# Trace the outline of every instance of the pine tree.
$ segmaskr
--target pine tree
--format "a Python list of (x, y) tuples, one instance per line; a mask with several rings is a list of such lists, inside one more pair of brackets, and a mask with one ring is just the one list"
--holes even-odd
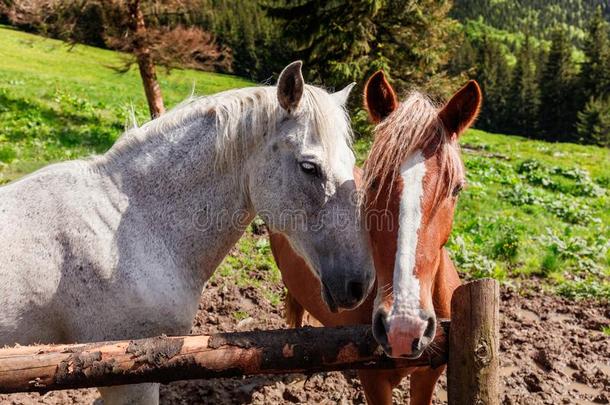
[(345, 85), (349, 81), (362, 82), (373, 70), (384, 68), (399, 89), (415, 86), (422, 87), (437, 94), (442, 93), (448, 82), (446, 67), (455, 43), (451, 38), (457, 30), (456, 22), (446, 16), (452, 3), (448, 0), (302, 0), (298, 1), (285, 0), (268, 4), (267, 9), (270, 15), (280, 20), (284, 37), (295, 50), (297, 55), (307, 62), (309, 79), (336, 87)]
[(276, 0), (266, 5), (267, 13), (280, 21), (283, 37), (287, 43), (295, 52), (295, 56), (305, 60), (307, 67), (307, 73), (309, 80), (336, 86), (345, 85), (346, 82), (362, 78), (369, 66), (368, 56), (371, 51), (371, 43), (374, 39), (375, 27), (373, 19), (380, 11), (383, 2), (379, 0), (303, 0)]
[(582, 105), (592, 98), (603, 98), (610, 93), (610, 31), (608, 22), (604, 20), (601, 7), (598, 7), (594, 16), (590, 23), (585, 43), (584, 50), (586, 61), (582, 66), (581, 81), (582, 101)]
[(259, 82), (267, 80), (276, 72), (282, 69), (288, 61), (296, 57), (291, 52), (291, 48), (281, 43), (280, 33), (277, 26), (267, 14), (259, 1), (225, 0), (200, 0), (203, 8), (209, 11), (208, 21), (203, 22), (204, 27), (214, 32), (220, 42), (229, 46), (232, 51), (233, 61), (232, 69), (235, 74), (252, 79)]
[(527, 35), (518, 54), (517, 64), (513, 73), (512, 83), (509, 103), (511, 107), (512, 114), (510, 116), (510, 127), (513, 132), (531, 137), (536, 135), (538, 116), (538, 111), (540, 102), (535, 60), (535, 53), (529, 35)]
[(597, 144), (601, 146), (610, 147), (610, 98), (597, 98), (591, 97), (582, 111), (578, 113), (578, 118), (577, 129), (581, 142)]
[(596, 11), (590, 23), (585, 41), (584, 50), (586, 60), (582, 67), (580, 81), (580, 110), (577, 115), (577, 131), (581, 142), (593, 143), (605, 146), (610, 146), (610, 31), (608, 22), (604, 18), (601, 7), (597, 7)]
[(466, 73), (468, 77), (476, 77), (476, 70), (478, 55), (478, 53), (471, 41), (467, 36), (463, 38), (460, 46), (450, 62), (449, 69), (450, 73), (454, 75), (458, 75), (462, 73)]
[(560, 141), (570, 140), (574, 133), (576, 117), (576, 96), (574, 83), (575, 73), (571, 55), (572, 49), (564, 29), (560, 28), (554, 31), (550, 51), (542, 72), (540, 82), (541, 104), (540, 108), (539, 123), (542, 130), (548, 139)]
[(482, 40), (479, 49), (480, 50), (477, 79), (481, 86), (485, 99), (479, 120), (481, 127), (488, 130), (504, 132), (509, 128), (509, 106), (508, 102), (510, 91), (510, 71), (504, 53), (500, 44), (487, 35), (485, 35)]
[(389, 72), (397, 88), (404, 89), (416, 86), (433, 95), (449, 96), (461, 82), (448, 75), (448, 66), (450, 58), (456, 51), (459, 33), (457, 23), (448, 17), (452, 2), (448, 0), (419, 0), (415, 1), (395, 0), (387, 0), (374, 20), (377, 31), (373, 44), (372, 61), (379, 57), (389, 68)]

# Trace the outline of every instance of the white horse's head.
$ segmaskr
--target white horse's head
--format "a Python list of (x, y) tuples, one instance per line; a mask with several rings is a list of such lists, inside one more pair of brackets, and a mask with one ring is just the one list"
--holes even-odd
[(353, 171), (355, 159), (351, 146), (351, 130), (345, 103), (353, 84), (334, 94), (304, 83), (300, 61), (288, 65), (281, 74), (276, 87), (279, 110), (274, 133), (267, 136), (253, 156), (249, 157), (247, 190), (254, 209), (273, 231), (284, 234), (298, 253), (304, 258), (321, 282), (324, 300), (333, 311), (343, 308), (352, 308), (360, 304), (372, 286), (374, 275), (368, 236), (362, 223)]

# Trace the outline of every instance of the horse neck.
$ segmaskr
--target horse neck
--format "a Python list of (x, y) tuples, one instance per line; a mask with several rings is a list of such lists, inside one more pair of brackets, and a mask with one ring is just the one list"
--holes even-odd
[(442, 248), (441, 257), (434, 281), (433, 300), (436, 314), (440, 318), (450, 318), (451, 312), (451, 299), (454, 291), (460, 284), (459, 276), (446, 248)]
[[(200, 273), (204, 282), (239, 238), (253, 215), (248, 198), (241, 185), (244, 161), (232, 168), (217, 170), (214, 166), (216, 133), (214, 115), (210, 115), (191, 120), (178, 127), (170, 128), (162, 133), (146, 133), (152, 130), (145, 126), (137, 130), (136, 139), (121, 141), (97, 162), (100, 171), (107, 174), (119, 190), (119, 194), (126, 197), (130, 203), (122, 216), (135, 215), (142, 219), (140, 224), (163, 240), (164, 244), (175, 258), (179, 267), (185, 267)], [(234, 221), (232, 216), (238, 212), (242, 221)]]

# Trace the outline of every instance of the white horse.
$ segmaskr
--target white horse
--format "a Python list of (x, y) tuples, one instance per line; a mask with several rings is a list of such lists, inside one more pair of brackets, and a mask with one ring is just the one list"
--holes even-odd
[[(190, 101), (139, 128), (129, 129), (107, 154), (91, 159), (51, 165), (0, 189), (0, 344), (64, 343), (139, 338), (163, 334), (188, 334), (206, 281), (255, 216), (260, 215), (274, 232), (283, 233), (309, 264), (324, 287), (323, 298), (331, 310), (356, 307), (367, 295), (373, 283), (373, 269), (368, 238), (356, 202), (353, 170), (355, 159), (350, 147), (351, 131), (344, 105), (352, 86), (333, 94), (303, 83), (300, 61), (285, 67), (276, 87), (256, 87), (229, 91)], [(142, 384), (99, 389), (106, 403), (158, 403), (158, 384)]]

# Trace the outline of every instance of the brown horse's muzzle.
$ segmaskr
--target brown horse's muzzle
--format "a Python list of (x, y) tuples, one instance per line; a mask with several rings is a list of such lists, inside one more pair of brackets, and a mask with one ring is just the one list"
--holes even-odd
[(373, 322), (373, 335), (388, 356), (392, 357), (415, 358), (419, 357), (425, 349), (433, 340), (436, 332), (436, 318), (435, 314), (425, 310), (419, 309), (395, 315), (389, 315), (385, 309), (380, 308), (375, 311)]

